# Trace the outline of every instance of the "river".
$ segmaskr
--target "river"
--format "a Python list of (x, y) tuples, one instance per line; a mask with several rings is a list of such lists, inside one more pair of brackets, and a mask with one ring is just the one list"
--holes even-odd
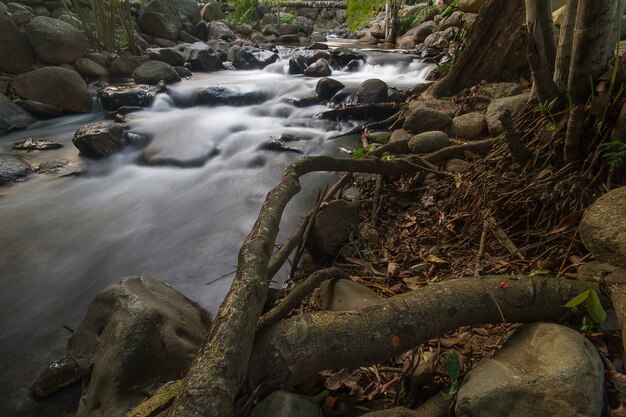
[[(109, 158), (95, 161), (80, 157), (70, 141), (76, 129), (87, 122), (104, 118), (102, 111), (39, 122), (28, 128), (0, 138), (0, 155), (15, 155), (12, 144), (27, 137), (44, 137), (63, 144), (63, 149), (20, 153), (32, 165), (45, 160), (63, 158), (71, 162), (64, 172), (81, 175), (33, 175), (26, 181), (0, 188), (0, 352), (0, 417), (63, 416), (71, 406), (68, 392), (39, 404), (30, 399), (30, 385), (48, 363), (63, 356), (69, 332), (64, 326), (76, 328), (93, 297), (102, 289), (125, 276), (147, 273), (164, 281), (215, 313), (232, 280), (238, 249), (255, 220), (266, 193), (279, 181), (283, 168), (301, 155), (294, 152), (277, 152), (259, 148), (262, 143), (287, 133), (296, 139), (286, 144), (306, 155), (344, 155), (343, 147), (354, 147), (354, 139), (328, 140), (339, 132), (349, 129), (353, 124), (326, 124), (313, 117), (328, 108), (322, 104), (301, 108), (289, 104), (289, 98), (312, 95), (318, 79), (287, 75), (289, 50), (281, 50), (281, 60), (263, 70), (195, 73), (191, 79), (168, 87), (167, 93), (159, 95), (151, 108), (127, 116), (132, 130), (150, 134), (154, 143), (186, 155), (205, 153), (212, 156), (200, 167), (188, 168), (148, 166), (139, 162), (142, 150), (130, 147)], [(349, 86), (356, 86), (368, 78), (379, 78), (403, 90), (423, 81), (429, 67), (409, 55), (367, 51), (368, 63), (357, 73), (335, 71), (332, 77)], [(182, 107), (200, 89), (217, 83), (244, 91), (264, 91), (269, 98), (265, 103), (242, 107)], [(330, 173), (304, 178), (304, 193), (288, 207), (277, 242), (287, 237), (316, 194), (320, 183), (331, 181)]]

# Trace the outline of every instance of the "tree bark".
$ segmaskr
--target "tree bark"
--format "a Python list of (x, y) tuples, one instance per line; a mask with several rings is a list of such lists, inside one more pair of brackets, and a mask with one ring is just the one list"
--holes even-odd
[(563, 24), (560, 29), (560, 33), (559, 38), (555, 63), (554, 80), (560, 90), (565, 91), (567, 87), (572, 50), (573, 40), (578, 4), (578, 0), (569, 0), (566, 6), (565, 15), (566, 16)]
[(543, 102), (550, 101), (557, 97), (559, 93), (558, 89), (553, 79), (556, 51), (554, 43), (554, 26), (552, 20), (552, 14), (549, 0), (526, 0), (526, 23), (528, 34), (528, 61), (531, 69), (533, 82), (533, 92), (539, 102)]
[[(296, 316), (280, 322), (258, 336), (255, 342), (248, 375), (250, 386), (263, 385), (263, 391), (270, 391), (279, 387), (290, 387), (320, 370), (366, 366), (392, 358), (418, 345), (462, 326), (501, 322), (500, 310), (508, 322), (556, 321), (568, 310), (562, 307), (570, 299), (589, 288), (598, 288), (595, 283), (544, 277), (500, 276), (498, 277), (464, 278), (433, 284), (384, 301), (379, 304), (359, 310), (342, 312), (318, 312)], [(509, 286), (504, 288), (503, 281)]]
[(506, 56), (518, 33), (524, 21), (524, 0), (489, 0), (484, 4), (468, 37), (468, 44), (461, 52), (450, 72), (441, 80), (433, 85), (429, 90), (435, 96), (444, 96), (453, 94), (477, 84), (482, 80), (491, 81), (497, 79), (504, 68)]

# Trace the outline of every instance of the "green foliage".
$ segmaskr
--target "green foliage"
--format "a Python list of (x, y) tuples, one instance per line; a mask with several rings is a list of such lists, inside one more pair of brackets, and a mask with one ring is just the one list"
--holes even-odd
[(534, 269), (529, 275), (530, 277), (539, 276), (547, 276), (551, 274), (551, 271), (548, 269)]
[(611, 170), (616, 170), (621, 169), (624, 165), (624, 159), (626, 156), (626, 143), (622, 141), (616, 140), (599, 145), (598, 150), (599, 156), (607, 160), (607, 164)]
[(292, 12), (286, 12), (280, 14), (280, 23), (289, 24), (297, 24), (298, 20), (296, 14)]
[(542, 103), (537, 104), (537, 105), (533, 110), (533, 112), (537, 113), (551, 120), (547, 127), (548, 131), (552, 132), (556, 130), (556, 121), (555, 117), (553, 113), (553, 109), (556, 103), (558, 98), (554, 98), (553, 100)]
[(359, 159), (364, 157), (372, 148), (372, 144), (371, 143), (364, 147), (360, 147), (355, 150), (351, 157), (354, 159)]
[(567, 308), (575, 308), (585, 303), (586, 314), (585, 314), (581, 328), (582, 332), (589, 332), (592, 330), (597, 328), (599, 324), (604, 322), (606, 319), (606, 312), (601, 304), (598, 294), (594, 289), (589, 289), (576, 296), (563, 306)]
[(235, 23), (240, 24), (246, 24), (251, 23), (253, 14), (255, 10), (259, 5), (259, 0), (239, 0), (235, 1), (230, 1), (229, 4), (234, 10), (229, 14), (228, 19)]
[(461, 363), (458, 355), (456, 351), (452, 350), (447, 356), (444, 363), (449, 377), (451, 380), (451, 385), (446, 391), (442, 391), (443, 396), (447, 400), (451, 400), (458, 392), (460, 385), (459, 380), (461, 373)]
[(450, 16), (458, 7), (458, 0), (454, 0), (441, 12), (441, 16), (445, 18), (446, 17)]
[(355, 31), (363, 27), (368, 23), (374, 12), (378, 12), (384, 8), (385, 4), (385, 0), (347, 0), (347, 17), (346, 21), (351, 31)]

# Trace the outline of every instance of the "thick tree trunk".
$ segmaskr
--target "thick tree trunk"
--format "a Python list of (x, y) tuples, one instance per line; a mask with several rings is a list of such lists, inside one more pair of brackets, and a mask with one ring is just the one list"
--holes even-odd
[(498, 78), (504, 68), (506, 56), (524, 22), (524, 0), (489, 0), (483, 6), (469, 35), (467, 46), (463, 49), (451, 70), (444, 78), (430, 88), (430, 92), (436, 96), (450, 95), (475, 85), (483, 80), (492, 81)]
[(559, 41), (558, 44), (555, 65), (554, 80), (560, 90), (565, 91), (567, 87), (570, 65), (574, 33), (578, 4), (578, 0), (569, 0), (566, 6), (564, 22), (560, 29)]
[(484, 323), (496, 323), (502, 321), (500, 310), (508, 322), (556, 321), (568, 310), (561, 307), (573, 297), (596, 284), (586, 282), (543, 277), (503, 276), (497, 277), (465, 278), (433, 284), (387, 300), (377, 305), (354, 311), (338, 312), (317, 312), (293, 317), (278, 323), (259, 335), (255, 342), (248, 375), (251, 386), (262, 384), (265, 392), (280, 387), (288, 387), (321, 370), (365, 366), (390, 359), (418, 345), (462, 326)]

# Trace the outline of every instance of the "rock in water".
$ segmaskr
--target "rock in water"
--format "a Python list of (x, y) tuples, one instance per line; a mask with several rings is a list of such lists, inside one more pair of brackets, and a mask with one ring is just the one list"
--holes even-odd
[(24, 150), (28, 151), (39, 150), (45, 150), (58, 149), (64, 146), (63, 145), (44, 138), (29, 138), (24, 141), (19, 142), (14, 144), (12, 149), (17, 150)]
[(232, 61), (235, 68), (244, 70), (249, 69), (261, 69), (275, 62), (279, 59), (277, 54), (269, 51), (249, 46), (244, 46), (234, 51), (234, 56)]
[(535, 323), (525, 325), (517, 331), (491, 359), (485, 359), (467, 374), (458, 394), (455, 414), (459, 417), (598, 417), (602, 414), (603, 396), (604, 367), (595, 347), (582, 335), (567, 327), (551, 323)]
[(72, 141), (76, 148), (84, 155), (88, 157), (97, 158), (108, 156), (121, 150), (127, 143), (125, 131), (127, 126), (116, 124), (111, 121), (101, 121), (87, 124), (83, 126), (76, 131)]
[(44, 370), (34, 383), (32, 388), (33, 396), (37, 399), (41, 399), (49, 396), (61, 390), (66, 387), (78, 382), (81, 380), (80, 370), (74, 360), (70, 357), (66, 357), (55, 361)]
[(134, 85), (132, 86), (114, 86), (106, 87), (100, 91), (99, 96), (101, 103), (106, 110), (113, 111), (117, 110), (122, 107), (149, 107), (152, 103), (156, 95), (156, 89), (147, 85)]
[(389, 87), (383, 80), (373, 78), (375, 79), (368, 79), (361, 84), (356, 93), (356, 101), (360, 104), (367, 104), (382, 103), (387, 101)]
[(608, 263), (626, 269), (626, 187), (621, 187), (610, 191), (599, 198), (586, 210), (579, 227), (579, 231), (585, 247), (593, 254), (598, 261)]
[(39, 16), (31, 20), (26, 27), (26, 34), (38, 58), (43, 62), (49, 64), (58, 64), (71, 63), (82, 57), (86, 51), (87, 46), (87, 42), (83, 34), (71, 25), (60, 20), (43, 16)]
[(5, 184), (19, 180), (28, 175), (32, 172), (31, 166), (27, 163), (17, 158), (8, 156), (0, 156), (0, 185), (5, 185)]
[(25, 111), (19, 106), (14, 103), (6, 96), (0, 93), (0, 134), (4, 134), (13, 129), (24, 128), (30, 125), (36, 121), (32, 116)]
[(327, 77), (331, 75), (332, 71), (326, 59), (322, 58), (313, 63), (303, 72), (304, 76), (311, 77)]
[(133, 406), (146, 397), (144, 390), (152, 385), (180, 378), (184, 375), (204, 338), (209, 319), (207, 313), (173, 288), (151, 277), (139, 276), (122, 279), (99, 293), (90, 306), (85, 317), (68, 342), (68, 354), (78, 363), (82, 374), (88, 377), (84, 384), (77, 417), (122, 417)]
[(345, 87), (344, 84), (332, 78), (324, 77), (319, 80), (315, 88), (315, 92), (321, 101), (327, 101), (331, 99), (334, 95)]

